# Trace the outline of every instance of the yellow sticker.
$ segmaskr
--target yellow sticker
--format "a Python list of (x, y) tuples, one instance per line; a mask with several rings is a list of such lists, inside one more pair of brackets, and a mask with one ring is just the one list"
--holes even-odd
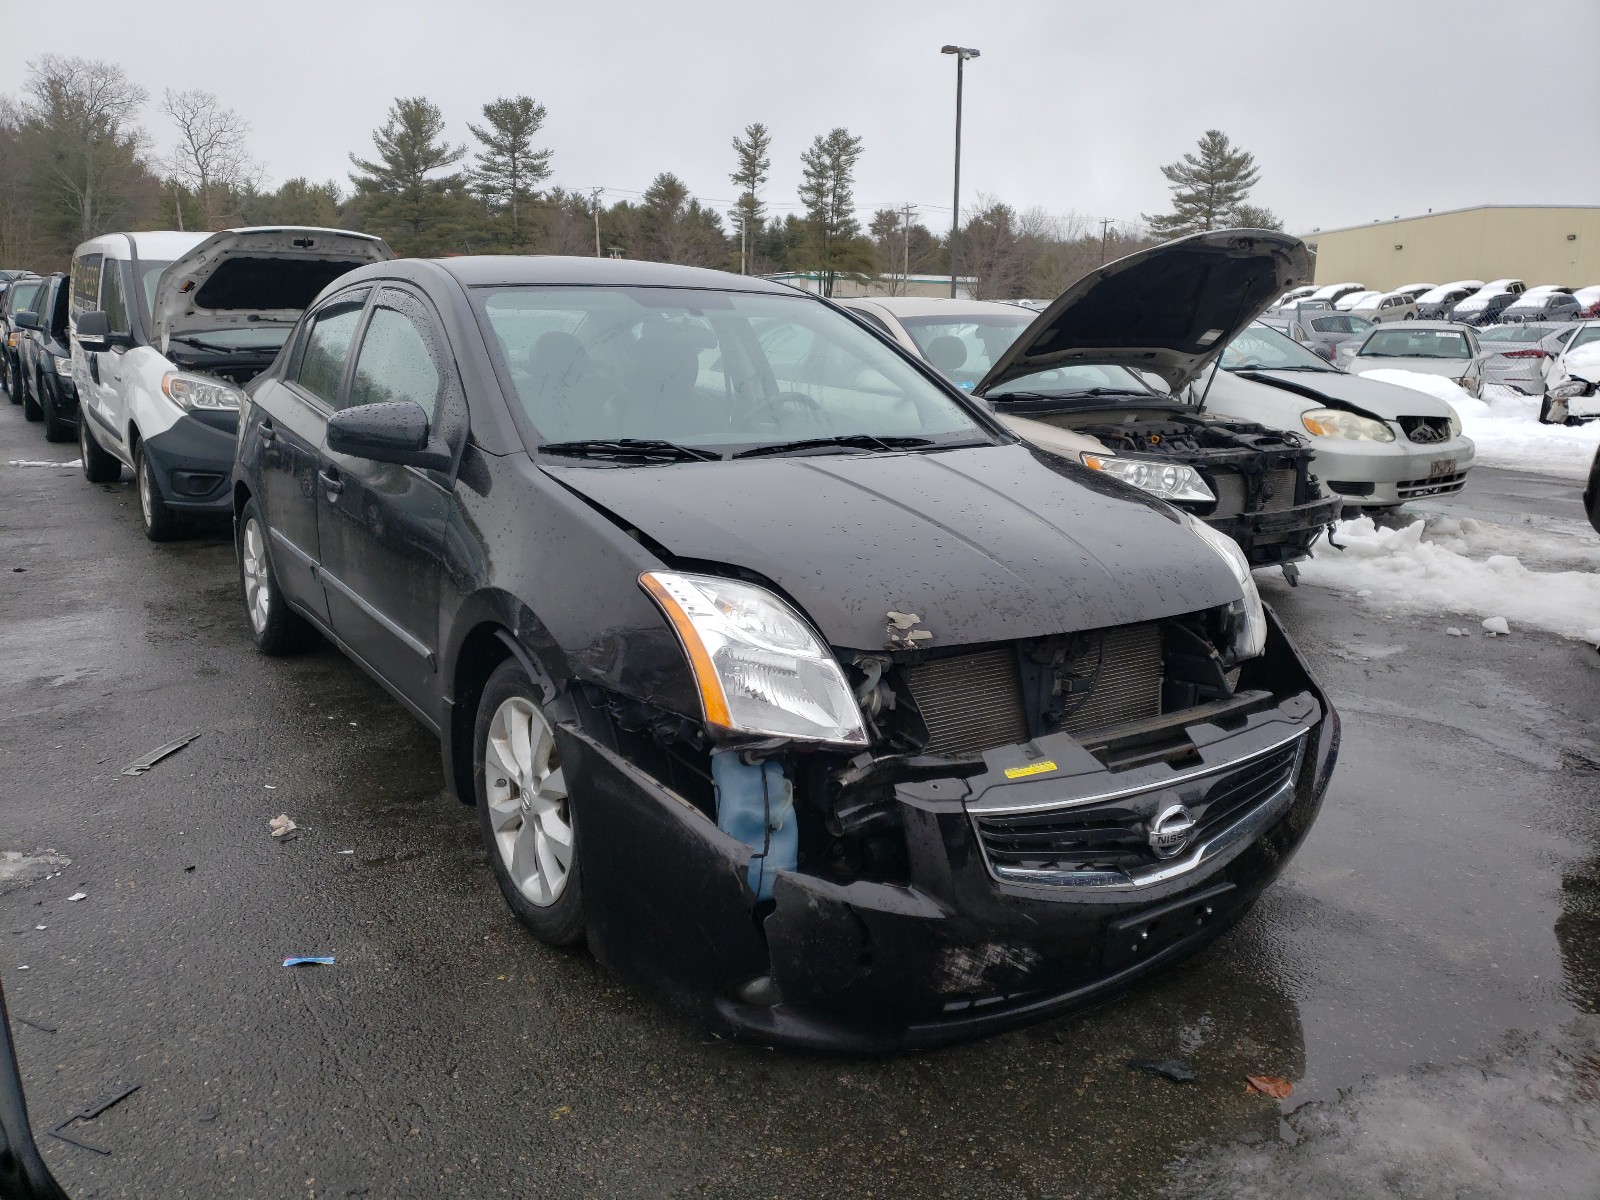
[(1005, 769), (1004, 775), (1009, 779), (1016, 779), (1050, 772), (1057, 769), (1057, 765), (1053, 761), (1045, 760), (1024, 766)]

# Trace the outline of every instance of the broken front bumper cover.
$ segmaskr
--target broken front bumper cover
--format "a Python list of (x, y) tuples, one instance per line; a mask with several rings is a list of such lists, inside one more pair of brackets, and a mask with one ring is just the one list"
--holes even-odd
[(1332, 496), (1285, 509), (1213, 518), (1201, 517), (1208, 525), (1232, 538), (1243, 550), (1252, 567), (1272, 566), (1305, 558), (1310, 555), (1312, 546), (1322, 531), (1339, 519), (1343, 503), (1340, 497)]
[[(722, 834), (699, 810), (602, 744), (568, 725), (557, 734), (574, 792), (591, 950), (612, 969), (659, 989), (729, 1033), (765, 1043), (856, 1052), (886, 1052), (964, 1040), (1062, 1014), (1101, 1001), (1213, 940), (1240, 918), (1297, 849), (1321, 804), (1338, 746), (1338, 718), (1271, 617), (1267, 653), (1248, 676), (1256, 700), (1226, 712), (1202, 710), (1180, 729), (1190, 748), (1179, 758), (1104, 747), (1060, 733), (987, 753), (979, 772), (928, 778), (924, 759), (913, 780), (894, 786), (911, 864), (908, 883), (838, 882), (797, 872), (779, 872), (770, 906), (759, 906), (745, 882), (750, 848)], [(1161, 815), (1180, 805), (1194, 815), (1193, 837), (1167, 860), (1123, 870), (1069, 871), (1054, 879), (1004, 862), (1008, 820), (1031, 830), (1077, 816), (1153, 833)], [(1254, 791), (1239, 788), (1240, 771), (1252, 771)]]

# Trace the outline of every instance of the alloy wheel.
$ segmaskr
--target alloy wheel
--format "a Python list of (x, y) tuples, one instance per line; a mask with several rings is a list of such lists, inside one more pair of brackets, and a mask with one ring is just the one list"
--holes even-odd
[(137, 489), (144, 522), (147, 529), (151, 527), (154, 520), (153, 499), (151, 494), (148, 468), (141, 453), (139, 457), (139, 464), (137, 474)]
[(490, 722), (484, 756), (485, 788), (491, 825), (505, 868), (522, 897), (541, 908), (553, 904), (564, 892), (574, 861), (573, 833), (564, 775), (558, 761), (552, 730), (537, 706), (528, 697), (512, 696), (499, 705)]
[(253, 630), (258, 636), (265, 630), (270, 611), (270, 596), (268, 584), (268, 569), (264, 541), (259, 523), (253, 516), (245, 523), (241, 548), (241, 562), (244, 581), (246, 607)]

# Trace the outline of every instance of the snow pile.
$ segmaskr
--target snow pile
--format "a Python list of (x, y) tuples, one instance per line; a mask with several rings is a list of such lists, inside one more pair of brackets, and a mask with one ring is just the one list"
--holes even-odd
[[(1300, 565), (1304, 581), (1363, 595), (1372, 606), (1406, 612), (1464, 614), (1482, 621), (1501, 617), (1514, 635), (1518, 630), (1536, 629), (1600, 644), (1600, 573), (1596, 573), (1592, 547), (1530, 530), (1518, 530), (1518, 541), (1533, 550), (1577, 552), (1580, 570), (1529, 570), (1518, 557), (1496, 552), (1505, 532), (1470, 519), (1433, 518), (1398, 528), (1380, 527), (1366, 517), (1340, 523), (1335, 540), (1345, 548), (1319, 547), (1317, 557)], [(1489, 551), (1487, 558), (1471, 557)]]
[(1600, 445), (1600, 420), (1576, 427), (1538, 423), (1540, 402), (1538, 397), (1525, 397), (1511, 389), (1492, 385), (1485, 388), (1485, 399), (1473, 399), (1457, 385), (1441, 377), (1395, 369), (1382, 369), (1364, 373), (1364, 377), (1425, 392), (1450, 404), (1462, 420), (1463, 432), (1476, 443), (1477, 465), (1515, 469), (1575, 479), (1584, 479)]

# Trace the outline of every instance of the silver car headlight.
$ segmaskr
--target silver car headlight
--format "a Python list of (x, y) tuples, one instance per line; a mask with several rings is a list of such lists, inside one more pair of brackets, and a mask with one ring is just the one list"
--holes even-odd
[(1080, 455), (1082, 463), (1094, 470), (1103, 472), (1162, 499), (1172, 501), (1212, 502), (1217, 498), (1197, 471), (1187, 465), (1085, 452)]
[(1301, 415), (1302, 426), (1309, 432), (1316, 436), (1378, 442), (1391, 442), (1395, 440), (1394, 432), (1383, 422), (1341, 409), (1329, 408), (1319, 408), (1305, 411)]
[(240, 390), (223, 381), (207, 376), (182, 372), (169, 372), (162, 378), (162, 391), (178, 405), (187, 410), (238, 411), (244, 398)]
[(61, 356), (51, 355), (57, 374), (66, 377), (71, 377), (72, 373), (72, 358), (69, 356)]
[(1267, 631), (1265, 612), (1246, 556), (1232, 539), (1199, 520), (1191, 518), (1191, 529), (1226, 562), (1241, 588), (1242, 597), (1229, 606), (1229, 644), (1221, 648), (1225, 659), (1231, 665), (1264, 653)]
[(793, 607), (765, 588), (708, 575), (653, 571), (640, 575), (640, 586), (654, 599), (673, 626), (692, 668), (707, 724), (730, 732), (861, 747), (868, 742), (859, 707), (833, 653)]
[(1580, 379), (1573, 379), (1549, 389), (1550, 395), (1555, 398), (1565, 399), (1583, 396), (1591, 385)]

